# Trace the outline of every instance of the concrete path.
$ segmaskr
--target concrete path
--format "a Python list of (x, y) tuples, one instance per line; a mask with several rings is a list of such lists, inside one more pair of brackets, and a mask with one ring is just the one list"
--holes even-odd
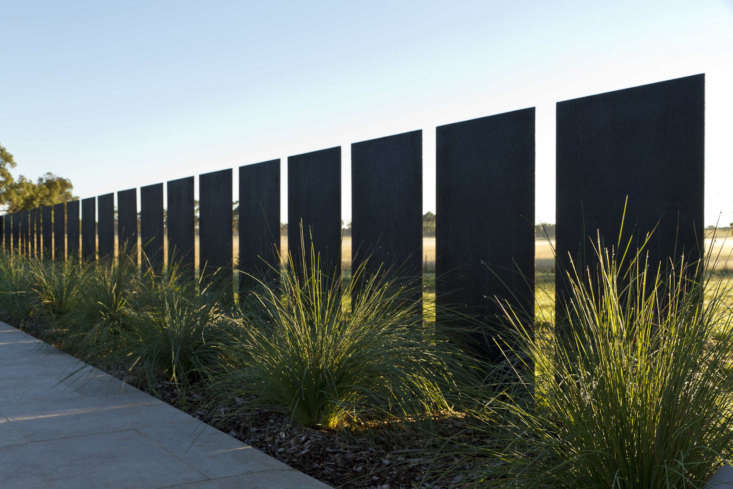
[(68, 381), (63, 378), (81, 367), (83, 363), (8, 325), (0, 322), (0, 489), (232, 489), (236, 488), (269, 489), (328, 489), (326, 485), (311, 478), (172, 407), (92, 367)]

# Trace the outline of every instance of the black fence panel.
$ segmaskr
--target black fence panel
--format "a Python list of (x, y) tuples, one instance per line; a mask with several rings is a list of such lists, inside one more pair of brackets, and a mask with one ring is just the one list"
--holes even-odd
[(53, 231), (52, 206), (44, 206), (41, 208), (42, 218), (42, 238), (43, 260), (52, 260), (53, 256), (53, 243), (52, 239)]
[(4, 217), (3, 222), (4, 233), (3, 234), (4, 248), (6, 253), (11, 254), (12, 252), (12, 215), (7, 213)]
[(531, 108), (437, 127), (436, 133), (437, 154), (436, 267), (437, 324), (451, 324), (457, 311), (478, 319), (485, 328), (483, 332), (470, 338), (473, 347), (494, 362), (503, 358), (493, 340), (498, 335), (505, 337), (508, 325), (496, 299), (509, 300), (513, 308), (530, 322), (534, 311), (534, 180), (535, 158), (535, 109)]
[(669, 264), (670, 258), (676, 260), (684, 254), (687, 260), (695, 260), (703, 255), (704, 152), (704, 75), (697, 75), (557, 103), (557, 164), (556, 268), (557, 318), (561, 317), (568, 292), (565, 276), (571, 255), (580, 271), (594, 258), (592, 244), (598, 233), (604, 246), (616, 245), (620, 230), (623, 210), (628, 197), (624, 226), (624, 239), (635, 239), (632, 249), (639, 245), (646, 234), (655, 229), (647, 247), (650, 263)]
[(327, 275), (340, 275), (341, 254), (341, 147), (335, 147), (288, 158), (288, 248), (290, 256), (299, 261), (303, 250), (301, 238), (301, 224), (303, 230), (306, 261), (312, 245), (319, 255), (322, 269)]
[(29, 254), (30, 232), (29, 234), (29, 213), (26, 209), (19, 212), (20, 218), (20, 253), (24, 256), (28, 256)]
[(39, 257), (42, 255), (41, 246), (41, 208), (35, 208), (30, 211), (31, 237), (33, 246), (32, 257)]
[(80, 260), (80, 222), (79, 218), (80, 208), (80, 204), (79, 200), (74, 200), (66, 203), (66, 221), (67, 243), (67, 255), (70, 260), (77, 262)]
[(352, 186), (352, 270), (366, 262), (365, 272), (369, 277), (381, 267), (393, 277), (404, 277), (418, 300), (422, 293), (421, 280), (422, 272), (422, 131), (415, 131), (402, 134), (351, 144)]
[(19, 254), (20, 246), (20, 218), (19, 213), (12, 213), (12, 254)]
[(187, 279), (194, 280), (194, 242), (195, 238), (194, 231), (194, 177), (187, 177), (167, 182), (167, 226), (168, 248), (168, 264), (177, 263), (182, 267), (181, 271)]
[(114, 206), (114, 193), (97, 196), (98, 238), (98, 242), (99, 260), (105, 259), (109, 260), (114, 258), (115, 249), (114, 248), (115, 243), (114, 240), (115, 236), (114, 223), (115, 219)]
[[(224, 294), (231, 297), (233, 290), (232, 270), (233, 250), (233, 220), (232, 197), (232, 169), (218, 171), (200, 175), (199, 180), (199, 235), (200, 267), (203, 283), (207, 285), (215, 285)], [(215, 284), (207, 284), (214, 276), (215, 273)]]
[(7, 214), (8, 236), (8, 253), (12, 254), (16, 253), (17, 242), (16, 235), (16, 227), (18, 224), (15, 218), (15, 214)]
[(60, 203), (53, 206), (53, 218), (54, 260), (58, 262), (64, 262), (66, 257), (65, 236), (66, 232), (65, 215), (65, 207), (64, 203)]
[(14, 252), (19, 255), (22, 255), (23, 239), (22, 214), (22, 211), (19, 211), (14, 214), (13, 220), (14, 226)]
[(81, 200), (82, 220), (81, 226), (82, 228), (82, 258), (86, 261), (94, 261), (96, 258), (96, 208), (95, 196)]
[(118, 248), (120, 256), (124, 253), (135, 265), (138, 261), (138, 244), (137, 205), (137, 193), (136, 189), (130, 189), (117, 192), (118, 212)]
[(278, 278), (280, 243), (280, 159), (239, 167), (239, 205), (238, 209), (239, 229), (239, 249), (238, 268), (242, 273), (239, 277), (240, 293), (253, 287), (253, 276), (268, 283), (275, 284)]
[(140, 191), (141, 195), (141, 206), (140, 227), (142, 247), (144, 255), (143, 262), (145, 266), (152, 266), (154, 271), (161, 272), (163, 265), (164, 223), (163, 202), (163, 183), (141, 187)]

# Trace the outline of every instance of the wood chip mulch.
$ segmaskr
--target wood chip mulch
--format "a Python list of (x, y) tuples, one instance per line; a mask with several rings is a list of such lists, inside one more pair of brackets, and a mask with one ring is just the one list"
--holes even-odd
[(438, 489), (462, 487), (462, 470), (439, 484), (431, 481), (436, 474), (436, 462), (455, 471), (456, 465), (464, 463), (462, 458), (442, 453), (439, 461), (434, 455), (440, 451), (444, 440), (465, 428), (460, 419), (447, 419), (431, 425), (436, 432), (429, 433), (423, 428), (389, 426), (364, 430), (332, 430), (308, 428), (295, 424), (284, 414), (259, 409), (215, 408), (203, 408), (202, 396), (190, 392), (182, 401), (173, 387), (160, 384), (157, 393), (164, 400), (185, 410), (190, 414), (302, 472), (335, 487), (345, 489)]

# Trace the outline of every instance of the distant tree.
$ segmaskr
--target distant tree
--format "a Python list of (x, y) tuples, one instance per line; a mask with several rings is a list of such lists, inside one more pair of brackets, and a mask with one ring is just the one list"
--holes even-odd
[(422, 219), (423, 225), (423, 231), (424, 235), (434, 235), (436, 228), (436, 215), (430, 211), (429, 211), (424, 214)]
[(10, 173), (10, 168), (16, 168), (16, 163), (12, 154), (8, 152), (6, 148), (0, 145), (0, 205), (5, 206), (8, 212), (14, 212), (31, 209), (44, 205), (51, 205), (75, 199), (72, 193), (73, 186), (70, 180), (53, 174), (49, 172), (38, 178), (36, 182), (21, 175), (16, 181)]
[(535, 237), (539, 239), (555, 239), (556, 228), (555, 224), (545, 223), (535, 224)]
[(51, 205), (68, 201), (75, 198), (72, 193), (73, 186), (70, 180), (47, 172), (44, 176), (40, 177), (34, 182), (21, 175), (17, 180), (5, 186), (0, 192), (2, 203), (7, 206), (7, 211), (12, 213), (21, 210), (32, 209), (44, 205)]

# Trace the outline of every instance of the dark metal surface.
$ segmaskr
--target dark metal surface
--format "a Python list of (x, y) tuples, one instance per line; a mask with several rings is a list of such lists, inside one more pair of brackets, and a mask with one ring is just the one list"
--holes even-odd
[(167, 182), (167, 222), (168, 244), (168, 264), (176, 263), (181, 266), (181, 271), (189, 281), (194, 279), (194, 177), (187, 177)]
[(321, 269), (328, 275), (339, 275), (341, 262), (341, 147), (332, 148), (294, 156), (288, 157), (288, 244), (289, 254), (296, 262), (300, 262), (302, 249), (301, 226), (303, 230), (306, 261), (311, 249), (311, 238), (315, 250), (320, 256)]
[(492, 360), (501, 360), (502, 356), (492, 340), (498, 335), (506, 336), (507, 321), (495, 299), (509, 300), (515, 310), (531, 322), (534, 308), (534, 218), (535, 110), (531, 108), (437, 127), (436, 133), (437, 154), (436, 273), (437, 320), (439, 324), (450, 322), (454, 309), (479, 319), (485, 329), (481, 335), (475, 335), (469, 341)]
[(616, 245), (626, 198), (628, 202), (624, 228), (625, 239), (632, 237), (638, 246), (646, 233), (656, 227), (648, 247), (650, 263), (669, 262), (669, 258), (677, 259), (684, 253), (688, 260), (701, 257), (703, 252), (704, 154), (704, 75), (697, 75), (557, 103), (557, 220), (556, 236), (557, 263), (556, 278), (558, 318), (568, 291), (564, 275), (569, 265), (569, 253), (581, 270), (594, 259), (591, 243), (598, 231), (605, 246)]
[(91, 198), (86, 198), (81, 201), (82, 215), (82, 227), (81, 231), (82, 235), (82, 258), (86, 261), (94, 261), (96, 258), (96, 206), (95, 197), (89, 197)]
[(118, 212), (118, 247), (120, 255), (124, 252), (135, 265), (138, 261), (138, 242), (137, 205), (137, 192), (134, 188), (117, 192)]
[(232, 169), (228, 169), (199, 175), (199, 232), (200, 254), (200, 269), (203, 276), (203, 282), (208, 285), (209, 281), (215, 278), (215, 285), (224, 295), (231, 296), (233, 289), (232, 275), (233, 241), (232, 177)]
[(352, 270), (366, 262), (366, 276), (370, 276), (380, 268), (387, 270), (391, 278), (399, 277), (409, 282), (418, 298), (422, 293), (421, 286), (422, 264), (422, 131), (415, 131), (352, 144), (351, 150), (352, 188)]
[(98, 240), (98, 245), (99, 259), (112, 259), (114, 256), (114, 237), (115, 233), (114, 226), (114, 193), (97, 196)]
[(141, 222), (140, 226), (142, 247), (144, 255), (143, 264), (152, 266), (154, 271), (158, 271), (162, 270), (163, 264), (163, 244), (164, 230), (163, 197), (163, 183), (141, 187)]
[(80, 208), (80, 204), (79, 200), (73, 200), (66, 203), (66, 217), (67, 239), (67, 255), (69, 259), (78, 262), (80, 258), (80, 223), (79, 218)]
[(65, 236), (66, 232), (65, 215), (65, 207), (64, 203), (60, 203), (53, 206), (53, 219), (54, 261), (61, 262), (65, 261), (66, 257), (66, 249)]
[(239, 253), (238, 268), (243, 272), (239, 277), (240, 291), (250, 289), (254, 283), (250, 275), (273, 284), (278, 278), (276, 271), (279, 266), (280, 236), (280, 159), (239, 167)]

